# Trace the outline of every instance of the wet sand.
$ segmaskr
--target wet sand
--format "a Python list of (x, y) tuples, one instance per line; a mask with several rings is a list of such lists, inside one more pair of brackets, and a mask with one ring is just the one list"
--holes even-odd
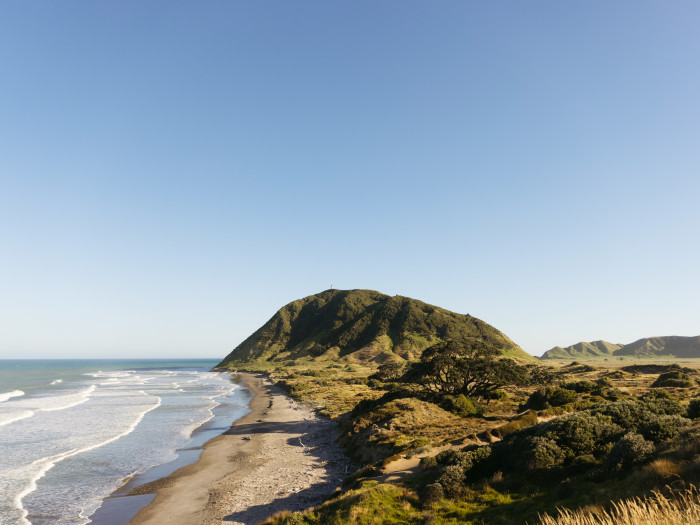
[(235, 422), (228, 431), (206, 443), (198, 461), (182, 468), (170, 475), (130, 490), (130, 497), (156, 493), (153, 501), (141, 509), (128, 524), (135, 525), (255, 524), (282, 510), (300, 510), (319, 503), (339, 486), (349, 467), (349, 462), (336, 443), (337, 433), (335, 423), (316, 417), (312, 410), (293, 401), (263, 377), (250, 374), (241, 374), (242, 383), (255, 395), (250, 403), (251, 412)]

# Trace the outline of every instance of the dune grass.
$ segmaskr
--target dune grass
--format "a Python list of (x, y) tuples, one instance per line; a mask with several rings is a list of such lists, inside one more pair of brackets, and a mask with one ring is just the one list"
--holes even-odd
[(560, 509), (555, 518), (547, 514), (541, 516), (539, 525), (675, 525), (700, 523), (700, 492), (693, 486), (683, 492), (670, 495), (664, 495), (658, 491), (649, 496), (642, 498), (635, 498), (614, 502), (609, 510), (591, 509), (572, 510), (568, 509)]

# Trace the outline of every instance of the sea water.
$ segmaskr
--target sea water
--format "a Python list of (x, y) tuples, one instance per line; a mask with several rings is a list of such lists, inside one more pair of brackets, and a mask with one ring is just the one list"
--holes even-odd
[(223, 432), (232, 422), (248, 412), (249, 392), (231, 381), (231, 375), (209, 371), (216, 361), (179, 360), (175, 361), (51, 360), (0, 360), (0, 525), (86, 524), (105, 498), (131, 478), (178, 459), (178, 451), (201, 445), (203, 436)]

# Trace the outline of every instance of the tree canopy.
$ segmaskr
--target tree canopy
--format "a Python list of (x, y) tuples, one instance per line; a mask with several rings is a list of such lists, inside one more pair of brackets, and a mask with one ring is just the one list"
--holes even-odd
[(456, 395), (463, 394), (468, 397), (481, 398), (488, 398), (494, 391), (507, 384), (522, 385), (531, 383), (531, 371), (528, 367), (520, 365), (511, 359), (505, 358), (499, 359), (501, 354), (499, 350), (478, 340), (469, 340), (460, 342), (452, 341), (439, 343), (426, 349), (421, 356), (420, 360), (411, 364), (401, 380), (418, 388), (432, 393), (444, 395)]

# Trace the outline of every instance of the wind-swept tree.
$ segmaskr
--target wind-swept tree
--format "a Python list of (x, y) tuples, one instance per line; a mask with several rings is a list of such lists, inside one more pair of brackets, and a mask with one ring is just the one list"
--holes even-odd
[(509, 358), (500, 358), (500, 352), (495, 348), (479, 340), (468, 340), (466, 341), (450, 341), (436, 344), (425, 350), (418, 362), (412, 363), (404, 375), (402, 380), (422, 390), (442, 395), (454, 395), (463, 394), (468, 397), (481, 398), (488, 398), (491, 393), (507, 384), (522, 385), (530, 383), (530, 370)]

